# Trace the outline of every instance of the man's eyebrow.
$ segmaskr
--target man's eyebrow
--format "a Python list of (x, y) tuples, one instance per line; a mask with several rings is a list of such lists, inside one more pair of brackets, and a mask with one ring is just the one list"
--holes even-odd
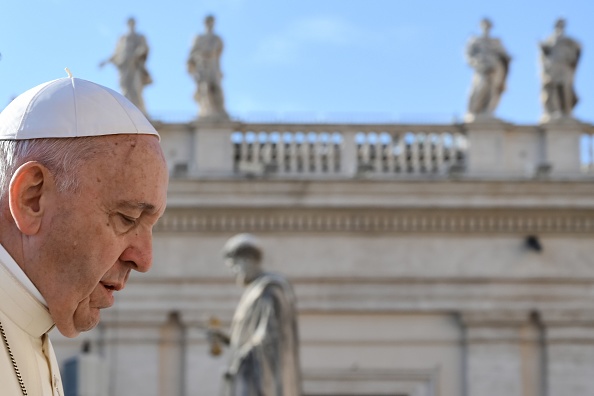
[(120, 208), (126, 208), (134, 210), (138, 210), (150, 212), (155, 212), (156, 210), (155, 206), (152, 204), (144, 202), (130, 201), (126, 200), (124, 201), (120, 201), (117, 206)]

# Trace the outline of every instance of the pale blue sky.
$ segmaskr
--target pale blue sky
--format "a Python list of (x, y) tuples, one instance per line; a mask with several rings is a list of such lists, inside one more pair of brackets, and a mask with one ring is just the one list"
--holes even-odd
[(215, 31), (226, 41), (222, 62), (227, 109), (232, 116), (248, 120), (263, 119), (393, 122), (449, 122), (464, 115), (472, 73), (463, 56), (465, 44), (471, 35), (480, 33), (479, 22), (486, 15), (495, 23), (491, 34), (500, 38), (513, 58), (506, 92), (497, 111), (498, 116), (508, 121), (523, 124), (536, 124), (541, 114), (539, 95), (540, 84), (537, 43), (551, 34), (557, 17), (567, 18), (567, 34), (582, 42), (583, 52), (577, 75), (576, 87), (580, 100), (575, 112), (577, 117), (588, 122), (594, 121), (594, 0), (501, 0), (497, 1), (427, 0), (195, 0), (142, 1), (138, 0), (20, 0), (4, 2), (0, 18), (0, 108), (12, 97), (37, 84), (65, 76), (64, 67), (69, 67), (75, 76), (118, 89), (117, 72), (111, 64), (100, 70), (97, 63), (111, 55), (119, 36), (126, 32), (126, 19), (133, 15), (137, 20), (137, 30), (146, 36), (152, 49), (147, 64), (155, 82), (144, 91), (147, 109), (154, 118), (175, 121), (189, 121), (198, 111), (193, 99), (194, 83), (187, 73), (185, 63), (193, 37), (203, 31), (203, 19), (209, 12), (217, 16)]

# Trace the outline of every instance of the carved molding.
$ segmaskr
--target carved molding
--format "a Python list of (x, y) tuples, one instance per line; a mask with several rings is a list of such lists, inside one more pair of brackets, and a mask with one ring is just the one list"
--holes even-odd
[(539, 234), (548, 233), (563, 234), (594, 234), (594, 210), (532, 210), (526, 209), (486, 210), (474, 209), (433, 209), (427, 210), (411, 209), (379, 210), (361, 209), (343, 210), (299, 209), (251, 208), (246, 210), (228, 209), (168, 210), (156, 226), (155, 232), (239, 232), (243, 231), (258, 232), (319, 232), (326, 233), (359, 232), (430, 233), (462, 233)]
[(358, 369), (348, 370), (306, 370), (303, 374), (303, 382), (304, 394), (308, 395), (317, 396), (343, 394), (391, 394), (417, 396), (434, 395), (439, 378), (440, 368), (436, 367), (417, 369), (373, 370), (362, 370)]

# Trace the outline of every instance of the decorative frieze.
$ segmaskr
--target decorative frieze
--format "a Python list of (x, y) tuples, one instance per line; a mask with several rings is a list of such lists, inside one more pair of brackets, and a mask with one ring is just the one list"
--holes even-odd
[(546, 210), (512, 209), (498, 211), (494, 210), (458, 209), (441, 210), (437, 209), (422, 210), (416, 209), (373, 210), (365, 209), (358, 210), (276, 209), (266, 209), (232, 210), (226, 209), (168, 210), (156, 226), (155, 232), (241, 232), (247, 230), (251, 232), (322, 232), (326, 233), (357, 232), (433, 233), (496, 233), (507, 234), (511, 233), (530, 234), (552, 233), (559, 234), (587, 234), (594, 233), (594, 210)]

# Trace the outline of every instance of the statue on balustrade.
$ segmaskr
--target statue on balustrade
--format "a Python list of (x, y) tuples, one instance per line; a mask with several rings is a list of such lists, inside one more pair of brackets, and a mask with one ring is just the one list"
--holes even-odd
[(574, 88), (575, 72), (581, 55), (581, 46), (577, 41), (565, 35), (565, 27), (566, 23), (564, 19), (558, 19), (555, 25), (554, 33), (544, 41), (540, 43), (542, 82), (541, 100), (544, 108), (544, 113), (541, 120), (545, 122), (571, 117), (573, 109), (578, 102), (578, 98)]
[(491, 21), (485, 18), (481, 21), (482, 35), (478, 37), (472, 37), (467, 44), (466, 53), (467, 60), (469, 64), (475, 71), (473, 78), (468, 107), (467, 121), (474, 121), (481, 118), (486, 119), (492, 118), (495, 110), (505, 89), (506, 79), (508, 74), (511, 57), (507, 52), (499, 39), (490, 37), (490, 32), (492, 25)]
[(226, 334), (217, 327), (218, 320), (211, 320), (209, 339), (211, 343), (211, 352), (214, 356), (220, 353), (220, 343), (230, 347), (230, 359), (223, 383), (223, 396), (300, 396), (301, 392), (298, 331), (297, 324), (296, 299), (290, 283), (281, 275), (263, 271), (261, 264), (263, 252), (258, 240), (252, 234), (238, 234), (227, 241), (223, 250), (226, 263), (235, 274), (237, 283), (245, 288), (232, 320), (230, 333)]
[(146, 62), (149, 52), (149, 48), (145, 36), (136, 32), (135, 27), (136, 23), (134, 18), (129, 18), (127, 22), (129, 30), (127, 34), (121, 37), (118, 42), (114, 53), (111, 57), (99, 64), (100, 68), (109, 63), (115, 64), (119, 72), (119, 81), (122, 94), (127, 98), (142, 111), (146, 114), (146, 110), (142, 93), (145, 86), (152, 83), (152, 79), (146, 68)]
[(215, 18), (210, 15), (205, 18), (205, 33), (197, 36), (194, 40), (187, 63), (188, 72), (193, 76), (197, 85), (194, 97), (199, 106), (199, 120), (206, 120), (215, 121), (226, 120), (229, 118), (225, 109), (224, 102), (224, 97), (221, 83), (222, 77), (222, 73), (220, 69), (220, 59), (223, 49), (223, 42), (221, 38), (213, 32)]

